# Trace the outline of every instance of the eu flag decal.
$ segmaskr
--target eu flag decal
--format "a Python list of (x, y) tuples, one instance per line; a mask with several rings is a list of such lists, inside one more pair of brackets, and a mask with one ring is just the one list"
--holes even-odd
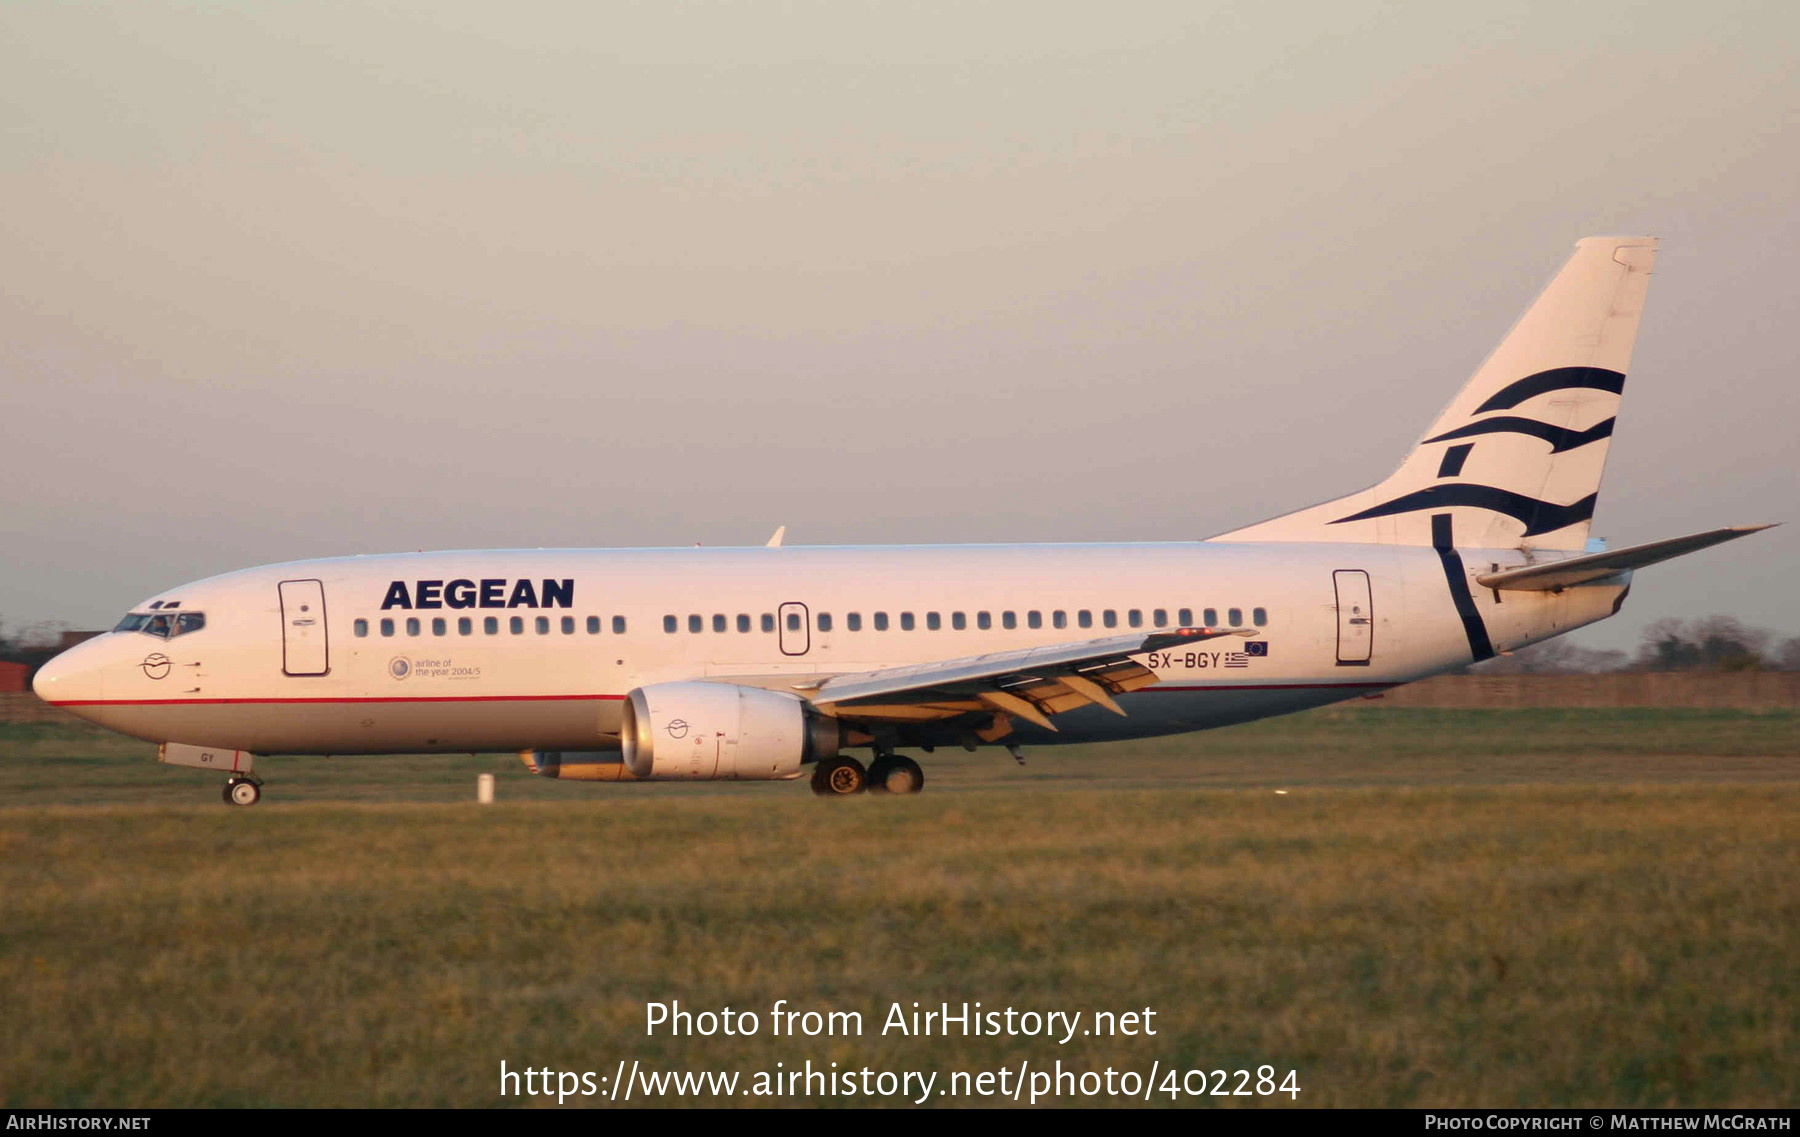
[(1268, 657), (1268, 643), (1264, 641), (1247, 641), (1244, 645), (1244, 654), (1253, 657)]

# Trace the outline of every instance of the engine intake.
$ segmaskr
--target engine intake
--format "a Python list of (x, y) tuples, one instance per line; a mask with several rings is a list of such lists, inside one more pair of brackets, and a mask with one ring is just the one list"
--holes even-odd
[(842, 739), (837, 720), (819, 714), (797, 695), (758, 688), (709, 682), (670, 682), (639, 688), (630, 693), (624, 706), (621, 736), (624, 764), (634, 778), (646, 780), (784, 780), (798, 777), (805, 761), (837, 754)]

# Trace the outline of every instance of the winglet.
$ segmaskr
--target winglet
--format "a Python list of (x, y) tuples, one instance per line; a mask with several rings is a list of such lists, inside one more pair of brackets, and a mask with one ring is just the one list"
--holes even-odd
[(780, 525), (766, 543), (765, 547), (772, 548), (778, 548), (782, 547), (786, 529), (786, 525)]

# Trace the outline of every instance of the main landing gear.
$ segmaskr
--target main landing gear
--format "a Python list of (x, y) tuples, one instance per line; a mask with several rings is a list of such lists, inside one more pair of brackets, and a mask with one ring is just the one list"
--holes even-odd
[(908, 757), (890, 754), (877, 758), (870, 768), (868, 774), (870, 792), (907, 795), (920, 793), (924, 785), (924, 774), (919, 765)]
[(262, 782), (253, 779), (241, 777), (234, 777), (226, 783), (223, 793), (223, 799), (228, 804), (240, 806), (253, 806), (260, 800)]
[(880, 754), (867, 769), (856, 759), (842, 755), (822, 759), (815, 767), (811, 783), (814, 794), (826, 797), (848, 796), (864, 792), (899, 794), (903, 795), (919, 793), (924, 784), (923, 770), (912, 759), (896, 754)]

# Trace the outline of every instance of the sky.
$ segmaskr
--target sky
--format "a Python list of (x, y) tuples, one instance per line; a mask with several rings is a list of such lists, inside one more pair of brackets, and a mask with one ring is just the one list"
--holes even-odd
[[(1793, 341), (1800, 246), (1800, 7), (1759, 2), (1337, 3), (623, 3), (57, 3), (0, 5), (0, 622), (99, 628), (154, 591), (238, 567), (316, 556), (436, 548), (757, 544), (785, 523), (790, 544), (1198, 539), (1373, 484), (1390, 471), (1583, 235), (1644, 232), (1664, 238), (1594, 527), (1617, 546), (1733, 523), (1800, 521)], [(1652, 619), (1717, 613), (1798, 635), (1797, 524), (1640, 573), (1625, 613), (1576, 637), (1590, 647), (1630, 647)]]

